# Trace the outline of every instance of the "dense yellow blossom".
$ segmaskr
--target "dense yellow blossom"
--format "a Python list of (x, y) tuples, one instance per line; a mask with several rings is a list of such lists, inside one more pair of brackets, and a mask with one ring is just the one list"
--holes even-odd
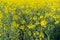
[(41, 0), (0, 0), (0, 40), (10, 40), (8, 39), (13, 40), (50, 40), (49, 37), (50, 37), (52, 32), (52, 35), (54, 31), (53, 30), (57, 27), (55, 26), (56, 24), (58, 28), (60, 25), (59, 26), (60, 22), (60, 0), (43, 0), (45, 1)]
[(56, 21), (55, 24), (59, 24), (59, 21)]
[(39, 35), (39, 32), (37, 30), (36, 33), (35, 31), (33, 35)]
[(29, 29), (33, 29), (35, 26), (36, 25), (30, 24), (27, 26)]
[(44, 16), (40, 16), (40, 19), (44, 18), (42, 17)]
[(46, 13), (45, 16), (45, 18), (50, 16), (51, 17), (54, 15), (51, 13)]
[(11, 23), (12, 28), (13, 27), (18, 27), (20, 25), (14, 21)]
[(45, 28), (46, 28), (47, 22), (44, 20), (41, 21), (41, 26)]
[(1, 10), (0, 12), (0, 20), (3, 16)]
[(6, 8), (4, 10), (7, 15), (8, 11), (8, 6), (3, 7)]
[(37, 20), (37, 17), (35, 16), (34, 15), (33, 20)]

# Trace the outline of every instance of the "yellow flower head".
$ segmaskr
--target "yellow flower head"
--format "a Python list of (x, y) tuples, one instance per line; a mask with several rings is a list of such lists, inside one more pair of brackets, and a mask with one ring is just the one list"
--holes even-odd
[(20, 25), (14, 21), (11, 23), (11, 26), (16, 27), (18, 27)]
[(7, 28), (6, 24), (4, 24), (4, 30), (8, 29)]
[(33, 20), (37, 20), (37, 17), (35, 16), (34, 15)]
[(8, 14), (8, 7), (6, 5), (4, 10), (6, 14), (7, 12)]
[(24, 24), (23, 26), (20, 26), (20, 29), (24, 30), (25, 28)]
[(59, 21), (56, 21), (55, 24), (59, 24)]
[(41, 26), (45, 28), (47, 23), (45, 20), (42, 20), (41, 22)]
[(40, 18), (43, 18), (43, 16), (40, 16)]
[(40, 13), (37, 13), (38, 16), (40, 16)]
[(44, 38), (44, 33), (40, 33), (40, 38)]
[(34, 28), (36, 26), (32, 24), (28, 24), (30, 25), (26, 26), (30, 29)]
[(27, 8), (25, 11), (26, 14), (29, 14), (29, 10)]
[(37, 30), (36, 33), (35, 31), (33, 35), (39, 35), (39, 32)]
[(24, 24), (27, 22), (24, 20), (21, 21), (23, 25)]
[(0, 10), (0, 20), (3, 16)]

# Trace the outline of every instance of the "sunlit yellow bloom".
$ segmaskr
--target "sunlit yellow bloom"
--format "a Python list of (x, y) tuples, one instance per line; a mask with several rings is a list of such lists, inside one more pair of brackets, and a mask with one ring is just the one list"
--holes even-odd
[(52, 13), (47, 14), (50, 16), (52, 16)]
[(44, 38), (45, 34), (44, 36), (44, 33), (40, 33), (40, 37), (43, 38)]
[(40, 16), (40, 13), (37, 13), (38, 16)]
[(47, 23), (45, 20), (42, 20), (41, 22), (41, 26), (45, 28)]
[(35, 5), (34, 3), (29, 6), (32, 8), (36, 8), (36, 3)]
[(55, 14), (53, 17), (55, 20), (56, 21), (57, 20), (57, 16)]
[(24, 5), (22, 5), (19, 7), (23, 9), (24, 7)]
[(56, 11), (56, 7), (55, 6), (51, 6), (51, 8), (52, 10), (50, 11)]
[(55, 24), (59, 24), (59, 21), (56, 21)]
[(6, 14), (7, 12), (8, 14), (8, 7), (6, 5), (4, 10)]
[(5, 26), (4, 29), (5, 30), (6, 30)]
[(39, 32), (37, 30), (36, 33), (35, 31), (33, 35), (39, 35)]
[(4, 24), (4, 30), (8, 29), (7, 28), (6, 24)]
[(54, 14), (53, 18), (57, 18)]
[(30, 29), (34, 28), (36, 26), (32, 24), (28, 24), (30, 25), (26, 26)]
[(16, 8), (11, 9), (14, 10), (16, 10)]
[(26, 9), (30, 8), (29, 7), (29, 5), (26, 5)]
[(34, 15), (33, 20), (37, 20), (37, 17), (35, 16)]
[(46, 13), (45, 16), (45, 18), (50, 16), (51, 17), (52, 17), (52, 13)]
[(40, 18), (43, 18), (43, 16), (40, 16)]
[(13, 11), (16, 10), (15, 6), (14, 8), (10, 8), (8, 9)]
[(0, 10), (0, 20), (3, 16)]
[(23, 26), (20, 26), (20, 29), (24, 30), (25, 28), (24, 24)]
[(25, 11), (26, 14), (29, 14), (29, 10), (27, 8)]
[(23, 25), (24, 24), (27, 22), (24, 20), (21, 21)]
[(11, 23), (11, 26), (16, 27), (18, 27), (20, 25), (14, 21)]

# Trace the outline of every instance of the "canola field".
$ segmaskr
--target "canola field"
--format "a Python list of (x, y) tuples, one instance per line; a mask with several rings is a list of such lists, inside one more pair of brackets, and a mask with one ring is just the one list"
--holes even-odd
[(0, 40), (60, 40), (60, 0), (0, 0)]

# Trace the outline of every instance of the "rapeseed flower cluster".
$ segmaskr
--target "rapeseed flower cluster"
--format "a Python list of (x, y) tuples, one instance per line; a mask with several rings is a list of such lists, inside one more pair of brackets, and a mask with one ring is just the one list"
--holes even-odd
[(51, 40), (50, 36), (51, 38), (51, 32), (55, 27), (59, 27), (60, 25), (60, 4), (59, 6), (60, 2), (59, 4), (60, 1), (58, 0), (59, 1), (51, 0), (47, 0), (49, 1), (45, 0), (44, 1), (40, 0), (28, 0), (30, 1), (26, 0), (27, 1), (23, 0), (8, 0), (10, 1), (6, 0), (2, 1), (2, 0), (0, 2), (0, 40)]

